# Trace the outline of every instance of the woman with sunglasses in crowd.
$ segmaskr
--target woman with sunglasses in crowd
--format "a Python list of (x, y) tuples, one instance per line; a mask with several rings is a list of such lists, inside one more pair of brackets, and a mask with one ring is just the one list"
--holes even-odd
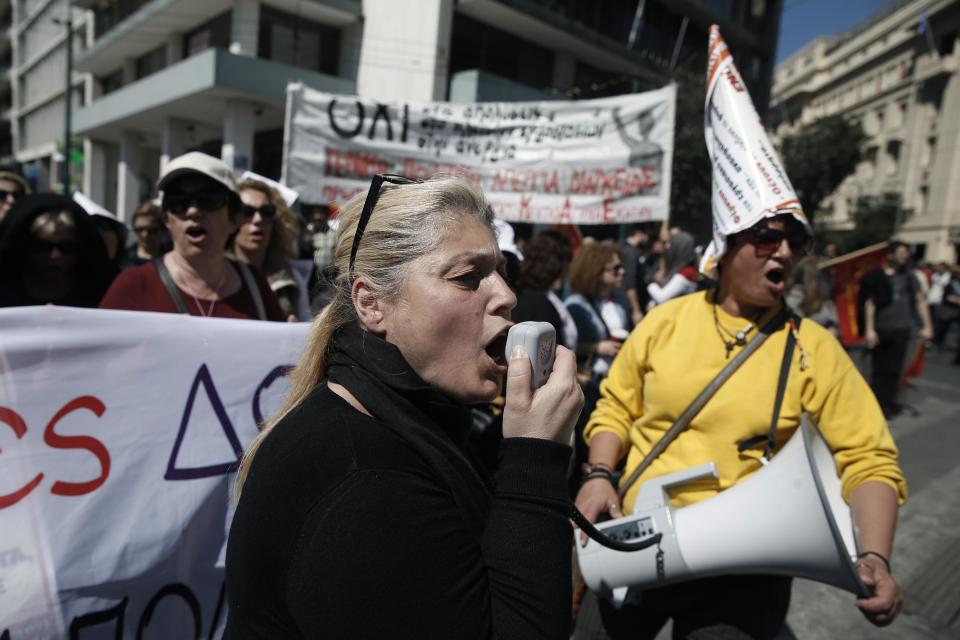
[(124, 271), (113, 283), (101, 303), (100, 308), (177, 313), (198, 316), (282, 321), (286, 318), (266, 280), (257, 269), (226, 257), (225, 250), (228, 240), (237, 230), (240, 221), (241, 203), (232, 172), (221, 160), (199, 152), (191, 152), (170, 161), (156, 186), (162, 193), (162, 220), (171, 237), (173, 249), (155, 261)]
[[(802, 413), (808, 413), (832, 448), (841, 478), (843, 497), (849, 502), (858, 538), (857, 571), (873, 596), (856, 601), (863, 614), (876, 625), (887, 625), (898, 615), (902, 602), (901, 592), (889, 569), (898, 504), (906, 499), (906, 483), (897, 462), (897, 451), (877, 402), (842, 347), (826, 330), (810, 320), (799, 323), (785, 311), (782, 298), (793, 264), (806, 252), (808, 228), (792, 215), (772, 214), (746, 230), (715, 241), (720, 251), (718, 288), (671, 300), (653, 309), (623, 345), (601, 388), (601, 397), (584, 431), (590, 454), (576, 504), (588, 519), (630, 513), (644, 480), (712, 461), (716, 462), (719, 478), (671, 488), (673, 505), (689, 506), (731, 487), (762, 467), (761, 458), (782, 447), (799, 426)], [(600, 607), (608, 634), (615, 639), (653, 638), (668, 619), (673, 618), (673, 638), (703, 637), (725, 628), (727, 637), (735, 637), (774, 638), (786, 621), (792, 578), (751, 575), (712, 577), (643, 591), (639, 599), (629, 597), (619, 610), (605, 600)], [(627, 478), (703, 389), (762, 329), (768, 338), (712, 396), (684, 430), (644, 469), (621, 502), (615, 470), (622, 461)], [(788, 373), (779, 418), (772, 429), (772, 407), (783, 372)], [(784, 369), (789, 334), (796, 342)]]
[[(367, 194), (351, 200), (342, 211), (333, 262), (338, 269), (333, 300), (315, 321), (284, 405), (247, 451), (238, 478), (239, 498), (226, 553), (227, 638), (569, 638), (571, 535), (566, 485), (570, 433), (582, 403), (572, 352), (557, 346), (554, 370), (545, 385), (532, 392), (530, 358), (522, 351), (505, 358), (506, 335), (516, 298), (502, 276), (504, 260), (494, 234), (492, 209), (476, 186), (458, 178), (436, 178), (417, 184), (397, 176), (376, 175)], [(478, 467), (466, 445), (472, 404), (491, 401), (507, 376), (502, 441), (496, 470)]]
[(308, 293), (305, 288), (301, 288), (291, 269), (290, 262), (296, 255), (299, 230), (295, 218), (276, 189), (261, 180), (247, 179), (237, 184), (241, 201), (241, 226), (231, 242), (232, 253), (237, 259), (254, 266), (265, 275), (287, 319), (310, 320)]
[(52, 304), (79, 307), (96, 307), (118, 270), (107, 256), (106, 248), (95, 223), (84, 209), (70, 198), (53, 194), (21, 195), (0, 225), (0, 307)]

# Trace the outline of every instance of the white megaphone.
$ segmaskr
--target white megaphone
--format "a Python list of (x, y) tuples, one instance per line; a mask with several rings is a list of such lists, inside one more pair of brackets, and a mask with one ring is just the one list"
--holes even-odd
[(640, 488), (632, 515), (598, 524), (597, 528), (616, 541), (647, 547), (638, 551), (616, 551), (589, 540), (585, 546), (576, 545), (580, 570), (589, 589), (604, 595), (622, 596), (627, 587), (649, 588), (711, 576), (737, 574), (772, 574), (801, 577), (833, 585), (863, 597), (870, 594), (853, 567), (857, 552), (850, 510), (843, 499), (833, 456), (817, 430), (804, 415), (801, 427), (768, 465), (726, 491), (686, 508), (672, 508), (665, 490), (701, 477), (718, 476), (713, 462), (648, 480)]

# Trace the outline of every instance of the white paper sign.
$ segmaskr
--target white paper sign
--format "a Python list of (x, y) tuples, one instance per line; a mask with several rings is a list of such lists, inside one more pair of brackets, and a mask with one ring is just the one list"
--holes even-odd
[(0, 636), (14, 640), (45, 638), (154, 638), (219, 637), (225, 618), (223, 552), (232, 509), (232, 487), (239, 455), (257, 433), (256, 423), (277, 409), (287, 386), (284, 375), (297, 359), (310, 327), (303, 324), (187, 317), (182, 315), (44, 307), (0, 309)]
[(365, 98), (322, 93), (296, 83), (288, 86), (283, 182), (300, 193), (303, 202), (344, 202), (368, 187), (373, 174), (387, 172), (421, 180), (439, 173), (460, 175), (481, 185), (500, 219), (516, 222), (603, 224), (665, 219), (668, 214), (673, 148), (676, 88), (672, 85), (655, 91), (594, 100), (543, 102), (458, 104), (450, 103), (381, 103)]

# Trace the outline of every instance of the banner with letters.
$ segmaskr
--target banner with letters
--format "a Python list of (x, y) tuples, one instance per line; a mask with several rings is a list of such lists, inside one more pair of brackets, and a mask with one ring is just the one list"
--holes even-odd
[(10, 640), (46, 638), (219, 638), (226, 616), (223, 559), (232, 506), (232, 490), (238, 458), (257, 432), (257, 424), (276, 410), (287, 388), (285, 375), (298, 358), (310, 325), (188, 317), (179, 315), (46, 307), (0, 309), (0, 637)]
[(438, 173), (457, 174), (481, 185), (499, 217), (506, 221), (559, 224), (612, 224), (668, 218), (674, 133), (676, 86), (670, 85), (654, 91), (592, 100), (462, 104), (389, 102), (383, 103), (367, 98), (323, 93), (295, 83), (289, 85), (285, 128), (284, 181), (307, 202), (342, 204), (358, 192), (367, 190), (373, 174), (388, 172), (422, 180)]

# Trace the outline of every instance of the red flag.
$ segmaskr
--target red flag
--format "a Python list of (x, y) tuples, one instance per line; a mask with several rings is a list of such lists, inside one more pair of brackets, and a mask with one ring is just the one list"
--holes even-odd
[(833, 296), (837, 311), (840, 333), (840, 341), (846, 348), (862, 341), (858, 318), (858, 304), (859, 282), (863, 275), (885, 263), (888, 243), (884, 242), (867, 247), (824, 262), (818, 266), (822, 269), (832, 269)]

